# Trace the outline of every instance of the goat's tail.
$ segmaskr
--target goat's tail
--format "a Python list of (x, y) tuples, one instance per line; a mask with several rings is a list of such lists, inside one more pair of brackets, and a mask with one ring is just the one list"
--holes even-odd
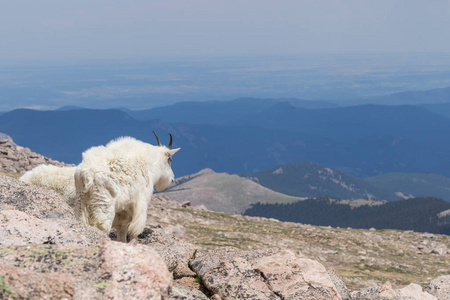
[(147, 211), (148, 205), (147, 201), (145, 197), (139, 197), (135, 203), (133, 209), (132, 219), (128, 227), (128, 232), (130, 235), (130, 240), (136, 238), (139, 234), (143, 232), (146, 223), (147, 215)]
[(90, 192), (91, 189), (94, 183), (94, 176), (89, 172), (85, 172), (77, 167), (77, 169), (74, 175), (76, 192), (75, 205), (75, 214), (78, 219), (82, 222), (88, 225), (90, 224), (89, 219), (89, 214), (87, 208), (86, 198)]
[(79, 168), (77, 168), (74, 175), (75, 183), (75, 185), (77, 193), (84, 192), (86, 192), (93, 186), (94, 182), (94, 176), (92, 172), (87, 172)]

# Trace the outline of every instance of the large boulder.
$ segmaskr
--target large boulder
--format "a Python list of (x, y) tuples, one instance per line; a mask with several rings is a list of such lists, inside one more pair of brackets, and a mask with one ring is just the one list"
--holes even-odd
[(292, 251), (272, 249), (260, 251), (245, 252), (232, 248), (221, 248), (198, 256), (198, 258), (192, 261), (191, 266), (200, 277), (207, 288), (214, 294), (218, 295), (223, 299), (290, 299), (294, 300), (309, 299), (342, 299), (327, 271), (319, 262), (309, 259), (298, 253)]
[(263, 257), (252, 262), (252, 267), (261, 274), (273, 291), (283, 299), (337, 299), (341, 298), (333, 282), (324, 266), (317, 261), (296, 255), (293, 251), (283, 250), (272, 255)]

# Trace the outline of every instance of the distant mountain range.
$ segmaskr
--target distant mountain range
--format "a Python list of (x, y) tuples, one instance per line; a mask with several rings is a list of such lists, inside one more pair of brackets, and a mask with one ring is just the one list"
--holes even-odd
[(127, 111), (128, 114), (138, 120), (145, 121), (157, 119), (170, 123), (201, 124), (226, 125), (232, 125), (237, 121), (250, 115), (259, 113), (280, 102), (273, 99), (259, 99), (243, 98), (230, 101), (189, 102), (180, 102), (172, 105), (154, 108), (146, 110), (136, 111)]
[(430, 111), (444, 116), (448, 118), (450, 118), (450, 102), (448, 102), (446, 103), (427, 104), (423, 104), (419, 105), (419, 106), (424, 108)]
[(445, 88), (440, 88), (428, 90), (420, 91), (408, 91), (396, 93), (380, 96), (376, 96), (368, 97), (360, 99), (350, 102), (346, 102), (346, 104), (356, 104), (367, 103), (381, 105), (412, 105), (431, 104), (446, 103), (450, 102), (450, 86)]
[(234, 125), (238, 122), (250, 116), (256, 115), (265, 111), (280, 103), (284, 103), (287, 105), (307, 109), (317, 109), (335, 107), (338, 105), (322, 101), (313, 101), (290, 98), (282, 99), (267, 99), (241, 98), (236, 100), (226, 101), (186, 102), (180, 102), (172, 105), (137, 111), (125, 110), (129, 115), (138, 120), (144, 121), (158, 119), (171, 123), (202, 124), (227, 125)]
[(130, 135), (150, 143), (154, 143), (153, 130), (163, 137), (172, 132), (176, 146), (183, 148), (174, 160), (174, 170), (178, 176), (195, 173), (204, 168), (211, 168), (219, 172), (236, 173), (253, 173), (292, 161), (310, 161), (360, 177), (369, 177), (392, 172), (433, 173), (450, 177), (450, 119), (419, 106), (393, 106), (365, 105), (348, 107), (302, 108), (287, 102), (269, 99), (262, 100), (246, 98), (227, 102), (187, 102), (146, 111), (135, 112), (124, 109), (96, 110), (68, 107), (55, 111), (39, 111), (22, 109), (4, 113), (0, 119), (0, 131), (10, 135), (16, 142), (54, 159), (70, 163), (79, 163), (82, 151), (92, 146), (103, 144), (121, 135)]

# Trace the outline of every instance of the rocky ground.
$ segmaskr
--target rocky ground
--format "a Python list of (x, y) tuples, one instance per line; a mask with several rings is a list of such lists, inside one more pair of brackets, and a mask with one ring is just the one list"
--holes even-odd
[(191, 207), (188, 203), (180, 204), (160, 195), (155, 196), (150, 207), (147, 226), (137, 241), (126, 244), (114, 242), (114, 232), (109, 237), (95, 229), (81, 224), (75, 219), (72, 209), (53, 191), (23, 183), (11, 177), (0, 175), (0, 299), (7, 299), (450, 299), (450, 237), (413, 232), (342, 229), (281, 222), (274, 220), (211, 212), (201, 207)]
[(17, 173), (24, 173), (29, 170), (30, 170), (39, 165), (44, 164), (50, 164), (58, 166), (67, 166), (67, 164), (56, 161), (39, 154), (33, 152), (28, 148), (23, 147), (16, 145), (10, 137), (6, 134), (0, 133), (0, 171), (6, 172)]
[(353, 289), (382, 284), (389, 280), (395, 288), (413, 282), (418, 284), (425, 285), (432, 279), (438, 276), (450, 274), (450, 236), (395, 230), (370, 230), (313, 226), (305, 224), (282, 222), (272, 219), (217, 213), (196, 208), (183, 208), (181, 204), (154, 196), (153, 205), (149, 212), (149, 220), (161, 225), (169, 232), (174, 231), (193, 243), (205, 249), (212, 249), (222, 246), (232, 246), (244, 250), (256, 250), (276, 247), (282, 249), (292, 249), (320, 262), (328, 268), (334, 268), (337, 274), (342, 277), (347, 286)]

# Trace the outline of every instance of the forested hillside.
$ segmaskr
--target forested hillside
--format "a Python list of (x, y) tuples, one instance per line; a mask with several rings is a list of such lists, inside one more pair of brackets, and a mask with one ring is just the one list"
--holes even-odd
[(367, 229), (373, 227), (377, 229), (396, 229), (445, 234), (450, 234), (450, 222), (444, 220), (438, 214), (446, 210), (450, 209), (450, 203), (444, 201), (436, 198), (416, 198), (386, 203), (381, 205), (353, 207), (346, 205), (337, 203), (329, 198), (323, 198), (321, 199), (311, 199), (289, 204), (257, 204), (248, 210), (243, 214), (251, 216), (257, 216), (269, 218), (275, 218), (282, 221), (296, 222), (306, 224), (337, 227), (342, 227), (363, 228)]

